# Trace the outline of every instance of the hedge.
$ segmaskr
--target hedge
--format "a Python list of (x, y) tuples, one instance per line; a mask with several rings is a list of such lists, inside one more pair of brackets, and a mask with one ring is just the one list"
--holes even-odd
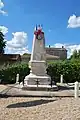
[(60, 75), (63, 74), (64, 82), (68, 83), (69, 81), (69, 83), (73, 82), (78, 81), (80, 82), (80, 61), (78, 60), (67, 60), (65, 61), (60, 61), (59, 63), (59, 61), (51, 63), (49, 63), (47, 70), (47, 72), (55, 82), (60, 82)]
[(16, 82), (16, 75), (19, 74), (20, 75), (20, 79), (19, 82), (23, 81), (24, 77), (30, 73), (30, 68), (29, 70), (28, 64), (23, 63), (25, 64), (21, 63), (23, 64), (19, 64), (15, 65), (17, 64), (11, 66), (5, 67), (7, 68), (3, 67), (4, 68), (0, 69), (0, 78), (2, 81), (2, 83), (11, 83), (9, 84), (14, 83)]
[[(47, 72), (49, 76), (50, 75), (53, 81), (54, 80), (56, 82), (60, 82), (60, 75), (63, 74), (64, 80), (64, 82), (69, 83), (67, 82), (72, 82), (79, 81), (80, 83), (80, 61), (78, 60), (72, 60), (74, 61), (70, 60), (65, 60), (67, 61), (57, 61), (49, 63), (48, 64)], [(28, 64), (24, 63), (23, 64), (19, 64), (11, 66), (5, 67), (7, 68), (3, 67), (4, 68), (0, 69), (0, 79), (2, 79), (2, 82), (5, 83), (15, 83), (16, 80), (16, 76), (18, 72), (20, 75), (20, 82), (23, 81), (24, 77), (30, 73), (30, 68), (29, 70)]]

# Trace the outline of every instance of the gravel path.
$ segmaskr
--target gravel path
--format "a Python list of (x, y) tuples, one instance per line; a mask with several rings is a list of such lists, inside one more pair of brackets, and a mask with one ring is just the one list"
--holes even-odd
[(80, 99), (79, 97), (76, 101), (76, 99), (70, 97), (69, 99), (68, 97), (62, 98), (48, 98), (32, 97), (33, 98), (29, 97), (10, 97), (8, 98), (0, 98), (0, 120), (80, 120)]

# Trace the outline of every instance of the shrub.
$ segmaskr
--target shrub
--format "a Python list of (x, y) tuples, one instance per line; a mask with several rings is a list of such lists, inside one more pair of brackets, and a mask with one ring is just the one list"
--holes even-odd
[(59, 61), (51, 63), (50, 62), (47, 69), (47, 73), (52, 77), (50, 78), (53, 78), (55, 82), (60, 82), (60, 75), (63, 74), (64, 78), (64, 82), (69, 83), (67, 82), (72, 82), (79, 81), (80, 83), (80, 61), (78, 60), (68, 60), (64, 61)]
[[(60, 75), (63, 74), (64, 82), (69, 83), (67, 82), (72, 82), (79, 81), (80, 83), (80, 61), (78, 60), (68, 60), (64, 61), (56, 61), (48, 63), (48, 66), (47, 71), (48, 75), (50, 75), (52, 79), (56, 82), (60, 82)], [(0, 79), (2, 79), (2, 82), (5, 83), (15, 83), (16, 79), (16, 75), (19, 74), (20, 76), (20, 82), (24, 80), (24, 77), (30, 73), (30, 68), (29, 70), (28, 64), (24, 63), (20, 63), (22, 64), (17, 64), (10, 66), (4, 67), (1, 69), (0, 70)]]
[(5, 68), (5, 67), (0, 70), (0, 78), (2, 81), (2, 83), (15, 83), (16, 81), (16, 75), (19, 74), (20, 76), (20, 81), (18, 82), (21, 82), (24, 78), (25, 76), (29, 74), (30, 70), (28, 66), (28, 64), (24, 64), (26, 63), (22, 64), (24, 63), (20, 64), (16, 65), (17, 64), (10, 66), (9, 66)]

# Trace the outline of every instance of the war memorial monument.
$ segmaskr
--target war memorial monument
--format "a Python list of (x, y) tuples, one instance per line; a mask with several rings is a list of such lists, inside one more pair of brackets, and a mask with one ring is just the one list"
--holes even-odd
[(24, 84), (23, 89), (36, 90), (36, 89), (39, 90), (48, 90), (52, 88), (56, 88), (58, 86), (53, 85), (52, 87), (51, 84), (51, 78), (48, 74), (47, 76), (46, 70), (47, 66), (46, 62), (46, 58), (45, 43), (45, 38), (43, 30), (41, 26), (39, 25), (40, 26), (36, 26), (34, 31), (34, 35), (32, 49), (31, 58), (29, 62), (30, 74), (26, 76), (24, 80)]

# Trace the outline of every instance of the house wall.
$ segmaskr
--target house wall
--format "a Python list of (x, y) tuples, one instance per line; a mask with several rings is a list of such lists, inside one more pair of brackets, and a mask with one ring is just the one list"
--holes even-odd
[(67, 59), (67, 50), (64, 48), (58, 48), (46, 47), (45, 49), (47, 54), (54, 55), (55, 56), (57, 56), (61, 59), (59, 60)]

